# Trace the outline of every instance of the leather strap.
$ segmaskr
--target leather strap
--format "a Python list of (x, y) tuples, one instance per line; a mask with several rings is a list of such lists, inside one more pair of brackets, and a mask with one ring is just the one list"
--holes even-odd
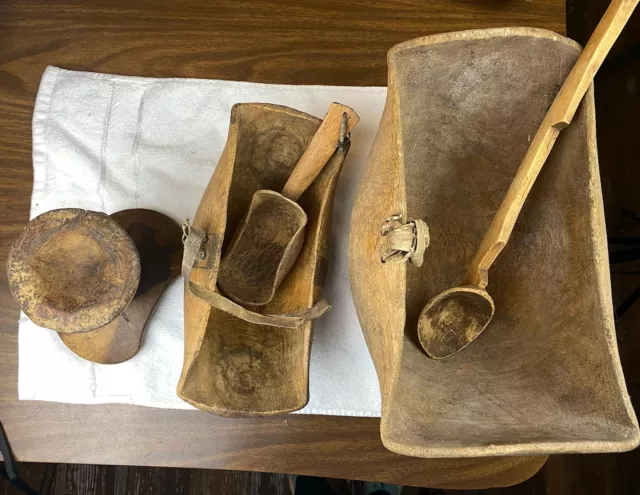
[(208, 289), (191, 281), (190, 276), (192, 269), (207, 256), (203, 246), (208, 237), (206, 231), (190, 226), (188, 218), (183, 225), (183, 241), (184, 247), (182, 271), (187, 289), (196, 297), (214, 307), (243, 320), (254, 324), (288, 328), (297, 328), (306, 321), (317, 319), (328, 311), (331, 307), (325, 299), (321, 300), (312, 307), (307, 309), (285, 314), (277, 315), (260, 314), (249, 310), (235, 303), (217, 292)]
[(306, 321), (317, 319), (328, 311), (331, 307), (325, 299), (322, 299), (311, 308), (301, 311), (278, 315), (272, 315), (256, 313), (248, 310), (216, 292), (211, 291), (193, 282), (189, 282), (189, 289), (193, 295), (212, 306), (243, 320), (254, 324), (288, 328), (297, 328)]
[(423, 221), (419, 219), (413, 219), (403, 223), (401, 215), (394, 215), (386, 220), (381, 229), (381, 241), (379, 246), (381, 258), (383, 263), (395, 258), (404, 261), (409, 260), (415, 267), (419, 267), (423, 264), (424, 253), (430, 242), (429, 231), (427, 224)]
[(188, 282), (192, 268), (205, 258), (206, 254), (203, 248), (203, 245), (206, 241), (208, 237), (205, 231), (191, 226), (189, 219), (186, 219), (182, 226), (183, 232), (182, 241), (184, 245), (182, 267), (182, 273), (186, 281)]

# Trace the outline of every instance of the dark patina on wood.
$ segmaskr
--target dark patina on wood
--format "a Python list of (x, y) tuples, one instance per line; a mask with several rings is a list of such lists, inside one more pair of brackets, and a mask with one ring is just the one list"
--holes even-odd
[(263, 305), (271, 301), (278, 287), (293, 265), (304, 242), (304, 232), (307, 221), (307, 214), (296, 202), (322, 170), (326, 163), (340, 146), (346, 145), (348, 133), (357, 125), (359, 118), (351, 108), (337, 103), (332, 103), (324, 120), (285, 184), (281, 194), (270, 190), (259, 190), (254, 193), (248, 212), (240, 224), (222, 259), (218, 276), (218, 285), (227, 296), (240, 304)]
[(181, 230), (178, 224), (167, 216), (151, 210), (137, 209), (125, 210), (111, 215), (80, 209), (61, 209), (44, 213), (29, 222), (13, 246), (8, 261), (8, 274), (12, 292), (23, 310), (36, 324), (57, 331), (67, 347), (80, 356), (96, 363), (113, 364), (125, 361), (134, 355), (139, 349), (146, 323), (156, 303), (170, 282), (179, 274), (182, 249), (180, 241)]
[(126, 361), (135, 355), (141, 346), (147, 321), (161, 296), (169, 285), (179, 274), (182, 254), (181, 229), (177, 223), (166, 215), (147, 209), (129, 209), (112, 214), (111, 218), (123, 228), (132, 239), (140, 257), (141, 269), (140, 279), (135, 295), (127, 307), (112, 321), (106, 325), (87, 333), (59, 334), (62, 340), (73, 352), (90, 361), (105, 364), (114, 364)]
[(9, 255), (7, 265), (9, 284), (13, 295), (29, 318), (38, 325), (62, 333), (84, 332), (93, 330), (110, 322), (129, 304), (137, 289), (140, 276), (140, 260), (135, 245), (124, 230), (106, 214), (78, 209), (60, 209), (47, 212), (29, 222), (13, 245)]

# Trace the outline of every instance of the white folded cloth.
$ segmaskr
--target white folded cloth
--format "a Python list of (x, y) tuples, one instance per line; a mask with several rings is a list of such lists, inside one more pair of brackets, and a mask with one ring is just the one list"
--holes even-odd
[[(111, 213), (128, 208), (150, 208), (168, 215), (180, 223), (193, 216), (226, 141), (231, 106), (240, 102), (265, 102), (290, 106), (322, 118), (332, 100), (351, 106), (362, 118), (352, 135), (352, 145), (338, 184), (334, 208), (330, 266), (324, 295), (334, 308), (314, 324), (310, 371), (310, 401), (302, 413), (331, 415), (380, 416), (380, 397), (377, 377), (355, 313), (347, 275), (347, 243), (351, 209), (356, 188), (383, 110), (386, 88), (273, 85), (212, 80), (143, 78), (70, 71), (48, 66), (41, 81), (33, 116), (33, 154), (34, 180), (30, 218), (56, 208), (75, 207)], [(167, 408), (192, 408), (175, 395), (183, 358), (183, 283), (180, 277), (167, 290), (149, 321), (141, 349), (130, 361), (116, 365), (101, 365), (82, 360), (64, 346), (55, 332), (39, 328), (22, 313), (19, 328), (19, 399), (85, 404), (124, 403)]]

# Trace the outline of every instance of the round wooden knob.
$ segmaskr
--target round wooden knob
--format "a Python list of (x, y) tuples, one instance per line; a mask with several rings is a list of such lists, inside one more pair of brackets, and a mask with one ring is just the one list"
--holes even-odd
[(29, 222), (11, 248), (8, 259), (8, 278), (10, 290), (24, 312), (37, 325), (63, 333), (87, 332), (107, 324), (119, 315), (132, 299), (138, 287), (141, 269), (139, 255), (133, 242), (125, 230), (106, 214), (79, 209), (60, 209), (47, 212)]

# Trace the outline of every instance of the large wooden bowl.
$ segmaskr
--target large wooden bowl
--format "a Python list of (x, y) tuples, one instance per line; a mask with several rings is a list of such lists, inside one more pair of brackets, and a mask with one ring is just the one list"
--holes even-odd
[[(350, 276), (356, 309), (379, 376), (382, 398), (381, 436), (386, 447), (401, 454), (425, 457), (451, 457), (625, 451), (639, 445), (638, 425), (624, 384), (615, 339), (604, 222), (596, 146), (593, 89), (589, 91), (572, 125), (563, 132), (531, 193), (508, 246), (492, 270), (490, 290), (497, 308), (494, 319), (481, 337), (461, 353), (441, 361), (428, 358), (417, 341), (417, 322), (421, 309), (434, 295), (460, 282), (544, 114), (581, 50), (576, 43), (547, 31), (524, 28), (507, 28), (444, 34), (410, 41), (394, 47), (389, 54), (389, 88), (385, 112), (355, 201), (350, 236)], [(386, 218), (398, 214), (407, 219), (422, 218), (429, 225), (431, 240), (420, 269), (405, 263), (400, 256), (382, 263), (380, 229)]]
[[(185, 286), (185, 355), (182, 373), (177, 391), (179, 397), (202, 410), (224, 416), (263, 416), (290, 412), (304, 407), (308, 401), (309, 363), (312, 323), (308, 320), (296, 328), (284, 328), (250, 323), (209, 305)], [(233, 107), (226, 146), (198, 207), (192, 227), (207, 231), (206, 258), (194, 267), (190, 275), (191, 282), (215, 292), (220, 259), (249, 207), (254, 192), (263, 189), (280, 191), (320, 125), (320, 119), (287, 107), (268, 104), (238, 104)], [(334, 192), (345, 154), (337, 152), (298, 202), (308, 216), (304, 243), (295, 263), (268, 305), (252, 310), (272, 315), (284, 314), (311, 307), (321, 298), (327, 267), (328, 243)]]

